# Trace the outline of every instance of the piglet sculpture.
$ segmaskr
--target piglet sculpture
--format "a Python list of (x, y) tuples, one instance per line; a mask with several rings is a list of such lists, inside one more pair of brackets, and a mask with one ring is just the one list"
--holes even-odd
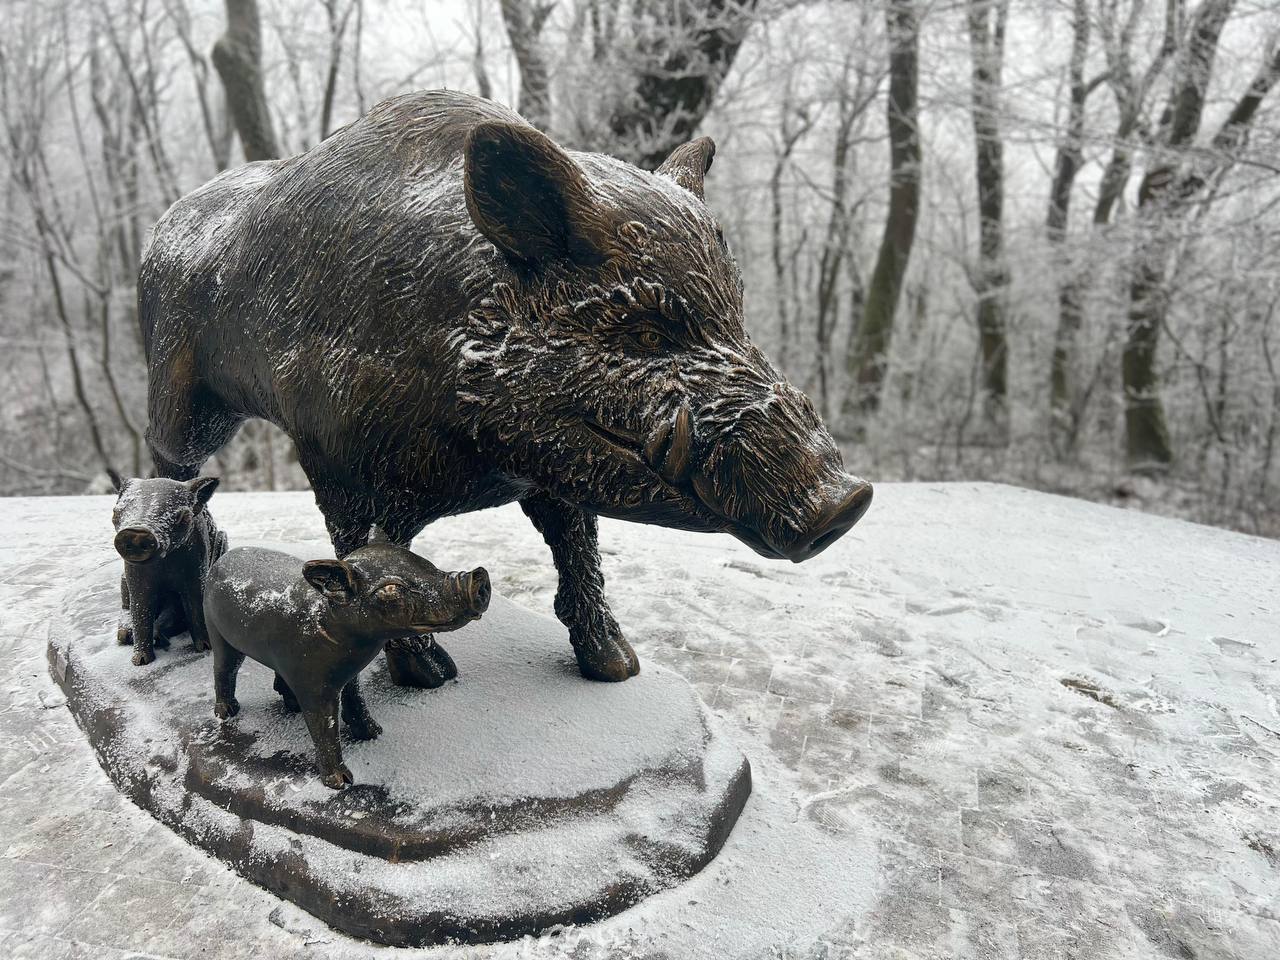
[(218, 530), (206, 507), (220, 480), (204, 476), (183, 482), (162, 478), (125, 478), (112, 471), (111, 478), (118, 496), (113, 510), (114, 546), (126, 564), (122, 582), (122, 605), (129, 613), (129, 626), (121, 626), (117, 637), (122, 643), (133, 642), (133, 664), (141, 666), (155, 661), (155, 645), (167, 646), (169, 637), (188, 629), (197, 652), (209, 649), (202, 604), (203, 585), (211, 566), (227, 549), (226, 535)]
[(322, 783), (337, 790), (354, 781), (343, 761), (338, 736), (339, 705), (343, 721), (356, 739), (374, 739), (382, 731), (370, 714), (359, 687), (358, 675), (392, 639), (453, 630), (479, 618), (488, 607), (491, 589), (487, 572), (482, 567), (467, 573), (446, 573), (407, 549), (379, 539), (341, 559), (312, 560), (303, 564), (289, 554), (258, 548), (238, 548), (225, 554), (211, 570), (203, 604), (213, 650), (216, 715), (225, 721), (240, 712), (235, 693), (237, 673), (246, 655), (276, 671), (275, 687), (291, 711), (302, 711), (315, 746)]

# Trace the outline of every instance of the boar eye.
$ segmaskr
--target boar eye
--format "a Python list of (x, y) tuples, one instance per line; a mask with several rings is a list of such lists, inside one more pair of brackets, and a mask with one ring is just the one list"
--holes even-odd
[(397, 582), (388, 582), (380, 587), (376, 593), (377, 599), (388, 602), (395, 602), (404, 598), (404, 586)]
[(651, 329), (641, 331), (638, 336), (639, 341), (646, 349), (659, 349), (663, 347), (666, 342), (666, 338), (656, 331)]

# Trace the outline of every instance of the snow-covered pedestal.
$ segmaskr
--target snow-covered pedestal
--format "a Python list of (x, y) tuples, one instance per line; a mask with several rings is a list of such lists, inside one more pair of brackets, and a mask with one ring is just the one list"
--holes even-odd
[(344, 754), (358, 784), (336, 795), (318, 782), (304, 722), (283, 710), (267, 669), (248, 661), (239, 676), (240, 715), (224, 728), (212, 715), (212, 662), (180, 637), (147, 668), (133, 667), (128, 650), (115, 645), (119, 570), (106, 565), (69, 587), (60, 622), (50, 626), (49, 667), (109, 776), (124, 793), (172, 829), (253, 880), (349, 933), (395, 945), (492, 941), (609, 916), (696, 873), (718, 853), (751, 792), (750, 768), (741, 753), (719, 736), (687, 681), (649, 662), (638, 677), (621, 684), (592, 683), (579, 677), (561, 625), (496, 596), (485, 619), (447, 637), (461, 678), (435, 691), (404, 691), (389, 683), (381, 657), (366, 675), (365, 695), (384, 732), (376, 742), (344, 742)]

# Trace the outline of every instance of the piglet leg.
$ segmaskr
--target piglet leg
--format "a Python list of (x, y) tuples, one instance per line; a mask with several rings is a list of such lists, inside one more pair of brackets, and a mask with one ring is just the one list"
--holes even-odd
[(235, 696), (237, 675), (245, 655), (229, 645), (216, 629), (209, 631), (208, 636), (213, 653), (215, 700), (215, 714), (219, 719), (226, 720), (238, 715), (240, 707)]
[(154, 643), (154, 631), (156, 615), (154, 597), (144, 590), (131, 590), (130, 612), (132, 623), (133, 649), (132, 664), (139, 666), (149, 664), (155, 660)]
[(319, 706), (313, 703), (304, 707), (303, 714), (316, 749), (321, 782), (332, 789), (341, 789), (355, 781), (353, 775), (343, 762), (338, 734), (338, 696), (329, 694)]
[(133, 635), (132, 620), (130, 612), (130, 599), (127, 578), (122, 574), (120, 583), (121, 595), (121, 613), (118, 620), (117, 633), (117, 641), (119, 645), (130, 646), (133, 642)]
[(286, 711), (293, 713), (299, 713), (302, 709), (295, 695), (285, 680), (276, 672), (273, 684), (273, 688), (281, 697)]
[(360, 690), (359, 676), (352, 679), (343, 689), (341, 696), (341, 717), (353, 737), (360, 740), (369, 740), (377, 738), (382, 733), (382, 728), (372, 716)]
[(194, 592), (182, 594), (181, 603), (187, 622), (193, 645), (193, 649), (197, 652), (202, 652), (210, 649), (210, 642), (203, 611), (202, 602), (198, 592)]

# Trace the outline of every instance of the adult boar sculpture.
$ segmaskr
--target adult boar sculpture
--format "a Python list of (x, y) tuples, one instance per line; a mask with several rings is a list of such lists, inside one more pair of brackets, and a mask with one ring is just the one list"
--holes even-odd
[[(585, 677), (616, 682), (638, 673), (639, 663), (606, 604), (597, 544), (597, 515), (735, 536), (766, 557), (803, 561), (830, 545), (858, 521), (872, 499), (871, 485), (844, 472), (839, 451), (808, 399), (784, 380), (743, 330), (741, 278), (702, 192), (715, 147), (707, 137), (682, 145), (652, 174), (602, 154), (568, 152), (500, 105), (460, 93), (431, 90), (389, 99), (303, 155), (234, 168), (180, 200), (157, 222), (139, 280), (140, 318), (150, 373), (148, 442), (159, 475), (186, 480), (252, 416), (272, 421), (292, 437), (339, 558), (365, 544), (374, 524), (403, 546), (435, 518), (517, 501), (550, 546), (560, 580), (555, 605)], [(457, 674), (448, 654), (427, 636), (388, 645), (390, 673), (402, 685), (435, 686)]]

